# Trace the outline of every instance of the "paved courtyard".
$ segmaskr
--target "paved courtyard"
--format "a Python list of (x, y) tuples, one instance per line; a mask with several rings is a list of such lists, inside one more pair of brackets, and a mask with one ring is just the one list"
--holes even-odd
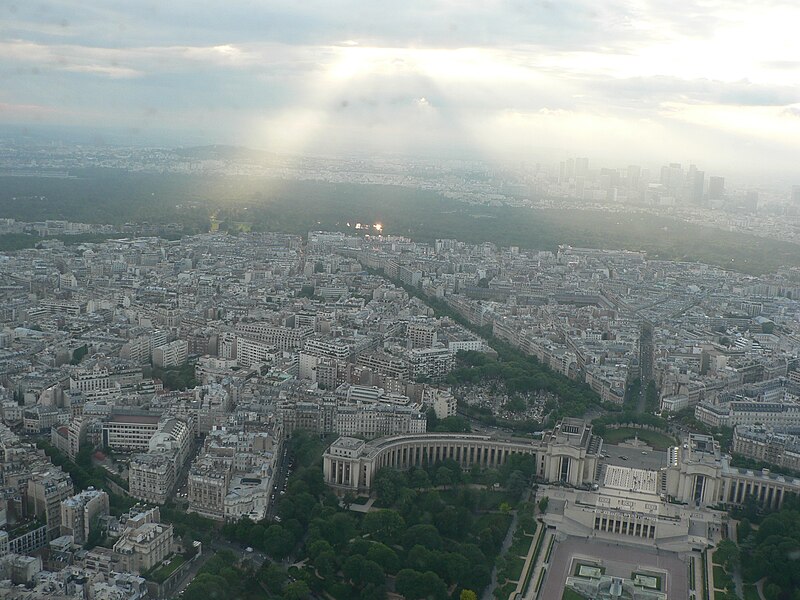
[[(667, 460), (666, 452), (639, 448), (633, 448), (619, 445), (607, 444), (603, 444), (603, 453), (608, 455), (608, 459), (603, 459), (604, 464), (614, 465), (649, 470), (657, 470), (662, 467), (666, 466)], [(646, 451), (646, 455), (641, 453)]]
[(650, 568), (667, 572), (667, 591), (669, 600), (685, 600), (689, 598), (688, 583), (688, 564), (682, 561), (677, 553), (661, 551), (640, 546), (633, 547), (591, 539), (569, 537), (564, 541), (556, 544), (540, 597), (550, 600), (559, 600), (562, 596), (562, 592), (573, 558), (582, 558), (601, 562), (606, 568), (606, 574), (628, 578), (638, 568)]

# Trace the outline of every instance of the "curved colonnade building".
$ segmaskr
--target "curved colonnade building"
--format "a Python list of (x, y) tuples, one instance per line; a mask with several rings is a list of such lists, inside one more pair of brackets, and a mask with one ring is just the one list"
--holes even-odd
[(406, 469), (448, 459), (454, 460), (467, 470), (476, 464), (485, 468), (501, 467), (513, 454), (527, 454), (535, 456), (537, 476), (547, 481), (559, 481), (572, 486), (591, 484), (596, 477), (603, 439), (592, 434), (592, 426), (581, 419), (564, 419), (551, 431), (547, 432), (539, 439), (504, 438), (483, 434), (435, 433), (383, 437), (367, 442), (356, 438), (342, 437), (333, 442), (324, 455), (324, 477), (327, 484), (340, 492), (368, 492), (377, 471), (385, 467)]
[[(539, 438), (520, 439), (481, 434), (437, 433), (388, 436), (369, 441), (343, 436), (332, 443), (324, 455), (324, 480), (338, 493), (368, 493), (377, 472), (382, 468), (408, 469), (451, 458), (466, 470), (476, 464), (484, 468), (500, 468), (513, 454), (529, 454), (535, 457), (537, 478), (548, 483), (561, 483), (568, 487), (603, 486), (606, 469), (602, 459), (603, 439), (592, 433), (592, 425), (580, 419), (566, 418)], [(731, 467), (726, 456), (721, 455), (718, 443), (710, 436), (690, 434), (683, 444), (669, 449), (666, 454), (666, 466), (654, 472), (655, 486), (649, 493), (662, 500), (697, 507), (740, 505), (752, 498), (769, 508), (778, 509), (789, 495), (800, 494), (800, 479), (773, 474), (766, 470), (749, 470)]]

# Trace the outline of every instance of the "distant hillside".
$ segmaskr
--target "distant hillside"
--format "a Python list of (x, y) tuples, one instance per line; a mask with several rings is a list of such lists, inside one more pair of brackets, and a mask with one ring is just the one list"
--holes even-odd
[[(800, 245), (707, 228), (653, 215), (574, 210), (536, 210), (506, 207), (475, 206), (444, 198), (433, 192), (402, 187), (279, 180), (263, 178), (168, 174), (150, 174), (108, 170), (75, 172), (77, 179), (24, 178), (4, 177), (0, 189), (0, 216), (29, 221), (55, 219), (118, 224), (130, 221), (183, 222), (190, 231), (207, 231), (212, 214), (224, 228), (295, 232), (302, 234), (314, 229), (354, 231), (347, 223), (383, 223), (385, 233), (407, 235), (424, 242), (443, 237), (454, 237), (470, 242), (492, 241), (499, 244), (554, 251), (559, 244), (645, 251), (653, 258), (700, 261), (756, 275), (775, 270), (781, 265), (800, 265)], [(205, 147), (201, 149), (186, 149), (199, 155), (240, 151), (230, 147)]]

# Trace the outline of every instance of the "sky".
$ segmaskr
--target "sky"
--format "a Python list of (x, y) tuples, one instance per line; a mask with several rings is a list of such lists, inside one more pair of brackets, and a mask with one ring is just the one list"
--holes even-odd
[(0, 126), (63, 127), (89, 132), (100, 142), (115, 132), (132, 144), (233, 144), (297, 155), (377, 155), (440, 156), (523, 161), (586, 155), (605, 164), (693, 162), (712, 168), (796, 172), (800, 169), (800, 1), (785, 1), (547, 0), (410, 0), (398, 1), (313, 0), (274, 2), (267, 0), (135, 0), (0, 0)]

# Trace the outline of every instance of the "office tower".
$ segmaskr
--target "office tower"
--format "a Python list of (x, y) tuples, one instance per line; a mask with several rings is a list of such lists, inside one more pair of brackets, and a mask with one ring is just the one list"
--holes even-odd
[(724, 177), (713, 176), (709, 178), (709, 183), (708, 196), (709, 200), (718, 200), (724, 198)]
[(627, 180), (628, 188), (632, 190), (638, 189), (641, 178), (641, 167), (637, 165), (630, 165), (627, 169)]
[(676, 198), (681, 197), (685, 178), (681, 165), (678, 163), (673, 163), (662, 167), (661, 172), (660, 182), (667, 191), (668, 194)]
[(571, 158), (566, 160), (566, 178), (571, 179), (575, 174), (575, 159)]
[(704, 186), (704, 172), (697, 169), (695, 165), (690, 165), (687, 181), (687, 192), (686, 197), (693, 205), (699, 205), (703, 202)]
[(589, 169), (588, 162), (589, 164), (588, 158), (575, 158), (575, 175), (578, 177), (587, 177)]

